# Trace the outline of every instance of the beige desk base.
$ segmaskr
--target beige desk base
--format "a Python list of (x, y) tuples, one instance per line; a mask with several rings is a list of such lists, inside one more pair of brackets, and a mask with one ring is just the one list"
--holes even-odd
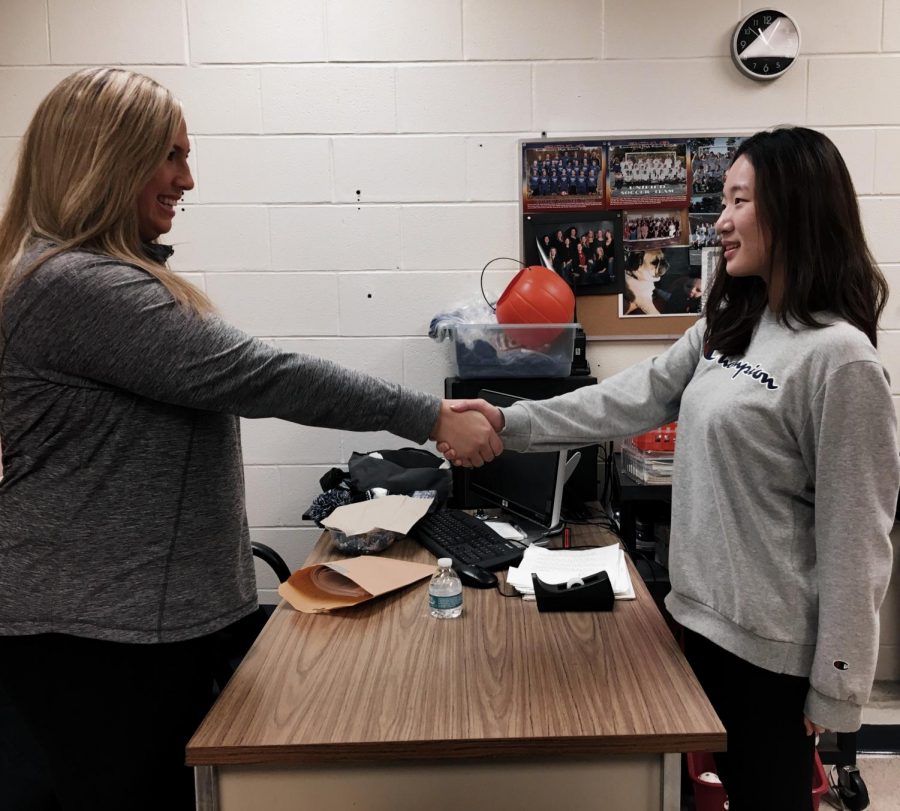
[(600, 759), (555, 759), (454, 761), (389, 765), (320, 767), (237, 766), (195, 767), (199, 811), (321, 811), (325, 809), (359, 809), (370, 811), (457, 811), (461, 808), (491, 811), (545, 811), (549, 808), (619, 808), (634, 811), (677, 811), (679, 807), (680, 756), (676, 754), (609, 755)]

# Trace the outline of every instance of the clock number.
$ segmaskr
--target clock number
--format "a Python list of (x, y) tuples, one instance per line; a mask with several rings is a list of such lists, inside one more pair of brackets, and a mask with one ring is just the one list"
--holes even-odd
[(748, 27), (744, 29), (744, 35), (747, 36), (752, 36), (754, 32), (754, 30)]
[(775, 65), (775, 69), (778, 70), (780, 70), (782, 66), (781, 62), (780, 61), (776, 61)]
[(739, 43), (739, 47), (743, 50), (746, 46), (747, 45), (746, 40), (741, 40)]
[(763, 71), (764, 73), (768, 73), (769, 71), (769, 66), (767, 62), (763, 67)]
[(751, 68), (752, 70), (756, 70), (757, 66), (757, 62), (755, 60), (753, 63), (752, 61)]
[(763, 19), (763, 23), (764, 25), (768, 25), (772, 22), (772, 18), (773, 19), (771, 15), (764, 15)]

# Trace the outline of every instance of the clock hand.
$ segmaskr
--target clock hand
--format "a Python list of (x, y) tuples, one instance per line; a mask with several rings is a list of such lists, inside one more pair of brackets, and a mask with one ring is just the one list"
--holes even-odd
[(765, 36), (761, 27), (758, 31), (759, 36), (762, 40), (767, 47), (768, 45), (768, 41)]

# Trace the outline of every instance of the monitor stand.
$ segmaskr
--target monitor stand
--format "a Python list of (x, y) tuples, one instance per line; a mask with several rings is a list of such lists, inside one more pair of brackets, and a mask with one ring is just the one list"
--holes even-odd
[(480, 519), (498, 521), (511, 524), (526, 536), (521, 542), (529, 545), (533, 544), (542, 545), (547, 543), (551, 537), (562, 531), (562, 523), (550, 530), (543, 526), (508, 512), (500, 508), (479, 508), (474, 515)]

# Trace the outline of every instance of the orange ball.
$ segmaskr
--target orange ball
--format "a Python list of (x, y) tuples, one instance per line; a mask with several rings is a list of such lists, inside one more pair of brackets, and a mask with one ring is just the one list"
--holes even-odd
[[(496, 305), (497, 323), (508, 324), (572, 323), (574, 314), (575, 296), (568, 284), (554, 271), (542, 266), (529, 266), (521, 270), (507, 286)], [(550, 343), (561, 333), (561, 329), (519, 330), (509, 332), (508, 336), (526, 348), (538, 348)]]

